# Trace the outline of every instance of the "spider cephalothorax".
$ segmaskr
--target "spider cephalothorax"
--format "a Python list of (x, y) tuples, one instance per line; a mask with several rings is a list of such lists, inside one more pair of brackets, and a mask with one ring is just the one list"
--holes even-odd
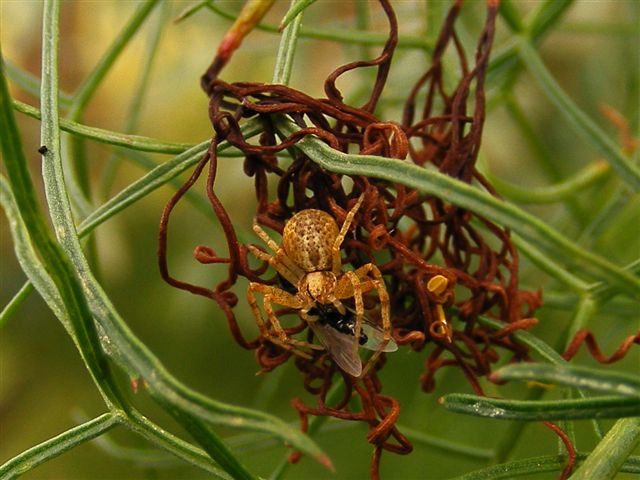
[[(372, 263), (365, 264), (354, 271), (342, 271), (341, 245), (363, 200), (362, 195), (347, 215), (340, 229), (333, 217), (322, 210), (306, 209), (297, 213), (285, 224), (281, 246), (277, 245), (259, 225), (254, 224), (253, 229), (276, 255), (270, 255), (253, 246), (249, 246), (250, 251), (258, 258), (268, 262), (294, 288), (292, 293), (278, 287), (255, 282), (250, 283), (247, 296), (261, 333), (262, 337), (298, 355), (309, 358), (304, 349), (328, 349), (340, 367), (353, 376), (360, 376), (363, 372), (357, 353), (364, 321), (363, 293), (376, 290), (379, 298), (382, 323), (381, 328), (369, 325), (369, 332), (378, 333), (379, 341), (375, 343), (375, 351), (364, 370), (365, 374), (382, 351), (394, 349), (395, 345), (391, 340), (391, 324), (389, 314), (389, 298), (379, 269)], [(326, 342), (327, 333), (332, 336), (341, 331), (333, 326), (333, 330), (321, 332), (321, 325), (327, 326), (327, 322), (317, 322), (323, 315), (311, 315), (309, 311), (325, 312), (329, 306), (343, 316), (350, 315), (342, 301), (353, 297), (355, 318), (353, 331), (352, 352), (341, 352), (338, 356)], [(291, 338), (286, 334), (273, 310), (273, 303), (300, 311), (299, 316), (306, 321), (325, 345), (321, 346)], [(267, 318), (266, 323), (259, 309), (254, 291), (264, 294), (264, 308)], [(345, 340), (341, 339), (339, 344), (344, 345)]]

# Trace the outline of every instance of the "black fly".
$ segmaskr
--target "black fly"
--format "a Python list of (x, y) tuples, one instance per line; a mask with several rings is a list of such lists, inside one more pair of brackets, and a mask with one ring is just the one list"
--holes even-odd
[[(318, 318), (316, 321), (308, 323), (310, 328), (335, 362), (343, 371), (355, 377), (359, 377), (362, 372), (362, 362), (354, 346), (353, 338), (355, 334), (356, 324), (356, 313), (347, 307), (345, 313), (341, 314), (335, 306), (318, 304), (309, 310), (309, 314)], [(369, 350), (377, 351), (384, 340), (384, 333), (382, 329), (365, 317), (362, 323), (362, 328), (358, 341), (359, 346)], [(278, 274), (278, 282), (282, 289), (291, 293), (295, 293), (295, 288), (287, 281)], [(391, 338), (384, 348), (383, 352), (392, 352), (397, 350), (397, 345)]]

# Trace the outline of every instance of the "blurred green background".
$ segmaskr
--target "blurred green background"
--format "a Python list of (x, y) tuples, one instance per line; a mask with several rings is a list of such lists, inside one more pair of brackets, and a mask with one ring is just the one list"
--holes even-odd
[[(258, 376), (253, 354), (236, 346), (215, 303), (169, 287), (161, 280), (156, 264), (157, 229), (161, 210), (173, 191), (165, 186), (99, 227), (95, 267), (101, 282), (130, 327), (177, 377), (197, 390), (225, 402), (261, 409), (295, 423), (298, 417), (289, 402), (294, 395), (313, 401), (303, 390), (298, 372), (289, 364), (268, 375)], [(211, 137), (206, 98), (198, 84), (230, 22), (205, 8), (180, 23), (172, 22), (191, 2), (174, 1), (155, 11), (115, 65), (91, 102), (83, 123), (122, 132), (154, 22), (165, 23), (137, 133), (164, 140), (197, 143)], [(34, 293), (0, 332), (0, 462), (105, 410), (70, 338), (41, 300)], [(640, 5), (636, 0), (577, 1), (541, 45), (541, 52), (549, 69), (575, 102), (614, 138), (617, 130), (598, 113), (602, 103), (620, 110), (638, 136)], [(459, 369), (440, 370), (434, 393), (421, 393), (418, 382), (429, 347), (420, 353), (402, 351), (390, 356), (382, 375), (385, 392), (402, 402), (399, 425), (476, 447), (492, 448), (509, 423), (455, 415), (444, 410), (435, 400), (446, 392), (471, 392)], [(91, 441), (30, 472), (25, 478), (41, 479), (130, 478), (206, 478), (202, 472), (165, 457), (129, 459), (123, 447), (152, 448), (137, 437), (120, 429), (106, 436), (118, 446)], [(138, 6), (137, 1), (84, 1), (62, 3), (60, 50), (61, 90), (74, 92)], [(640, 250), (640, 202), (637, 195), (621, 205), (602, 231), (581, 239), (579, 235), (621, 184), (606, 180), (575, 197), (584, 218), (576, 221), (563, 205), (525, 207), (583, 245), (621, 265), (636, 259)], [(484, 170), (526, 189), (554, 183), (499, 96), (496, 82), (488, 83), (489, 98), (494, 99), (487, 119), (481, 161)], [(598, 153), (573, 132), (525, 72), (513, 92), (539, 140), (563, 179), (598, 158)], [(225, 267), (197, 265), (190, 254), (196, 244), (222, 246), (219, 229), (212, 219), (183, 202), (172, 217), (170, 237), (170, 266), (177, 277), (214, 285)], [(368, 478), (371, 450), (364, 426), (331, 421), (317, 439), (338, 468), (334, 477), (306, 458), (292, 468), (288, 478)], [(38, 77), (40, 70), (42, 3), (35, 1), (2, 0), (0, 4), (2, 49), (5, 60)], [(320, 97), (325, 76), (340, 64), (377, 53), (380, 47), (344, 46), (332, 41), (300, 40), (290, 85)], [(382, 478), (445, 478), (483, 467), (483, 462), (415, 442), (413, 454), (404, 457), (384, 452), (381, 470)], [(221, 76), (228, 81), (271, 81), (279, 36), (257, 30), (248, 37)], [(217, 190), (239, 231), (248, 232), (253, 217), (253, 180), (243, 175), (241, 158), (221, 158)], [(429, 64), (427, 55), (422, 51), (398, 50), (379, 117), (399, 121), (397, 104)], [(108, 193), (102, 187), (104, 165), (112, 153), (108, 147), (88, 142), (96, 205), (145, 173), (124, 160)], [(355, 12), (353, 2), (321, 0), (306, 11), (304, 25), (315, 28), (353, 29)], [(25, 280), (15, 257), (5, 216), (0, 219), (0, 305), (5, 306)], [(601, 314), (591, 324), (605, 352), (612, 352), (624, 337), (638, 330), (638, 316)], [(257, 474), (267, 476), (281, 459), (285, 449), (273, 442), (260, 440), (238, 448), (240, 458)], [(515, 450), (516, 458), (556, 453), (556, 437), (538, 423), (529, 425)], [(568, 310), (551, 306), (541, 309), (535, 333), (553, 345), (571, 316)], [(459, 27), (469, 58), (484, 20), (484, 4), (478, 1), (465, 5)], [(425, 3), (409, 0), (394, 2), (402, 33), (416, 35), (424, 31)], [(39, 179), (39, 122), (17, 114), (34, 178)], [(564, 294), (559, 286), (523, 258), (521, 281), (524, 287)], [(147, 415), (181, 435), (185, 435), (140, 389), (136, 402)], [(247, 337), (255, 335), (255, 324), (242, 300), (247, 283), (239, 282), (236, 289), (241, 301), (235, 312)], [(338, 83), (347, 95), (357, 96), (367, 76), (352, 75)], [(487, 385), (488, 393), (513, 398), (524, 398), (526, 387), (516, 384), (498, 389)], [(386, 22), (377, 3), (370, 2), (371, 30), (386, 32)], [(579, 450), (588, 450), (597, 442), (583, 421), (578, 423)], [(637, 347), (615, 368), (637, 372), (640, 358)], [(289, 3), (279, 0), (265, 20), (277, 25)], [(14, 87), (14, 97), (37, 107), (38, 99)], [(514, 2), (522, 15), (539, 5), (538, 1)], [(498, 19), (497, 46), (509, 37), (505, 23)], [(215, 2), (230, 11), (238, 11), (241, 2)], [(579, 363), (595, 365), (589, 355), (579, 354)], [(238, 436), (237, 432), (218, 429), (225, 436)], [(158, 163), (170, 157), (156, 155)], [(534, 478), (555, 478), (552, 473)]]

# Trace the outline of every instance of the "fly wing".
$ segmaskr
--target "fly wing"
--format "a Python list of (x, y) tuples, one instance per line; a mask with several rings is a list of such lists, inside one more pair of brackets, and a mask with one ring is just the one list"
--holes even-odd
[[(378, 326), (372, 323), (367, 319), (365, 318), (362, 324), (362, 331), (367, 337), (367, 341), (362, 347), (370, 350), (377, 351), (384, 340), (384, 331)], [(390, 339), (382, 351), (387, 352), (393, 352), (399, 348), (392, 338)]]
[(326, 349), (331, 357), (340, 368), (347, 373), (355, 377), (359, 377), (362, 372), (362, 363), (357, 353), (354, 349), (353, 337), (340, 332), (330, 326), (316, 322), (310, 322), (310, 326), (320, 342)]

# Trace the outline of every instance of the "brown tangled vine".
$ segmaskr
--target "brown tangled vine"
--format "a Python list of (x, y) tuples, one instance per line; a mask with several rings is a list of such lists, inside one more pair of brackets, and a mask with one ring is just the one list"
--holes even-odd
[[(389, 293), (395, 343), (418, 352), (428, 349), (420, 382), (424, 392), (434, 390), (436, 372), (443, 367), (460, 368), (476, 395), (485, 394), (479, 382), (506, 353), (510, 362), (531, 361), (527, 347), (514, 340), (512, 333), (535, 326), (534, 311), (542, 305), (541, 294), (518, 288), (518, 255), (507, 230), (480, 215), (448, 203), (447, 199), (424, 194), (401, 185), (362, 176), (347, 176), (326, 171), (293, 146), (309, 134), (342, 152), (374, 155), (431, 168), (497, 194), (476, 168), (485, 114), (484, 84), (495, 28), (498, 0), (488, 0), (485, 24), (478, 41), (474, 62), (471, 66), (454, 27), (463, 1), (456, 0), (446, 16), (434, 49), (431, 65), (409, 92), (400, 124), (377, 119), (374, 113), (387, 79), (398, 36), (397, 20), (388, 0), (379, 0), (389, 23), (389, 37), (380, 55), (373, 60), (352, 62), (335, 69), (324, 82), (325, 98), (316, 99), (285, 85), (240, 82), (229, 84), (217, 78), (224, 62), (215, 61), (202, 78), (202, 86), (209, 97), (209, 116), (215, 135), (207, 152), (189, 178), (166, 205), (160, 222), (159, 263), (162, 277), (173, 286), (214, 300), (225, 314), (234, 340), (244, 348), (254, 350), (262, 372), (269, 372), (288, 360), (293, 353), (261, 337), (249, 340), (243, 335), (233, 312), (239, 298), (231, 290), (241, 275), (251, 281), (277, 286), (283, 280), (276, 275), (266, 279), (268, 263), (252, 269), (247, 246), (239, 242), (227, 211), (216, 193), (217, 147), (224, 140), (244, 153), (243, 173), (253, 178), (257, 206), (256, 222), (281, 234), (285, 223), (296, 212), (311, 208), (327, 211), (341, 224), (354, 201), (363, 194), (363, 203), (342, 246), (343, 264), (356, 268), (372, 261), (381, 271)], [(293, 356), (306, 390), (317, 397), (313, 407), (294, 397), (292, 405), (299, 413), (303, 432), (308, 428), (308, 416), (326, 416), (369, 424), (367, 439), (374, 447), (371, 469), (371, 478), (378, 478), (382, 450), (403, 454), (411, 453), (412, 443), (395, 427), (401, 409), (398, 400), (384, 393), (379, 373), (386, 361), (384, 353), (363, 378), (354, 378), (341, 371), (324, 351), (314, 350), (309, 358)], [(227, 277), (212, 289), (172, 278), (167, 265), (167, 235), (171, 211), (206, 169), (206, 194), (227, 241), (228, 255), (223, 257), (207, 246), (198, 246), (193, 255), (201, 264), (226, 264)], [(342, 75), (357, 68), (374, 68), (378, 71), (367, 102), (359, 108), (345, 104), (335, 81)], [(279, 318), (291, 318), (285, 334), (313, 340), (313, 333), (295, 311), (284, 309), (276, 312)], [(461, 78), (450, 92), (443, 79), (443, 56), (451, 48), (458, 59)], [(253, 144), (245, 137), (240, 124), (253, 117), (261, 120), (262, 132)], [(381, 316), (375, 295), (363, 295), (367, 316), (375, 321)], [(342, 399), (330, 404), (327, 393), (340, 379), (346, 387)], [(276, 121), (291, 120), (299, 130), (288, 136), (280, 135)], [(478, 322), (482, 315), (503, 321), (504, 326), (496, 330)], [(438, 275), (447, 279), (436, 288), (430, 287), (429, 281)], [(295, 452), (289, 459), (294, 463), (300, 456)], [(284, 157), (285, 152), (294, 152), (292, 160)]]

